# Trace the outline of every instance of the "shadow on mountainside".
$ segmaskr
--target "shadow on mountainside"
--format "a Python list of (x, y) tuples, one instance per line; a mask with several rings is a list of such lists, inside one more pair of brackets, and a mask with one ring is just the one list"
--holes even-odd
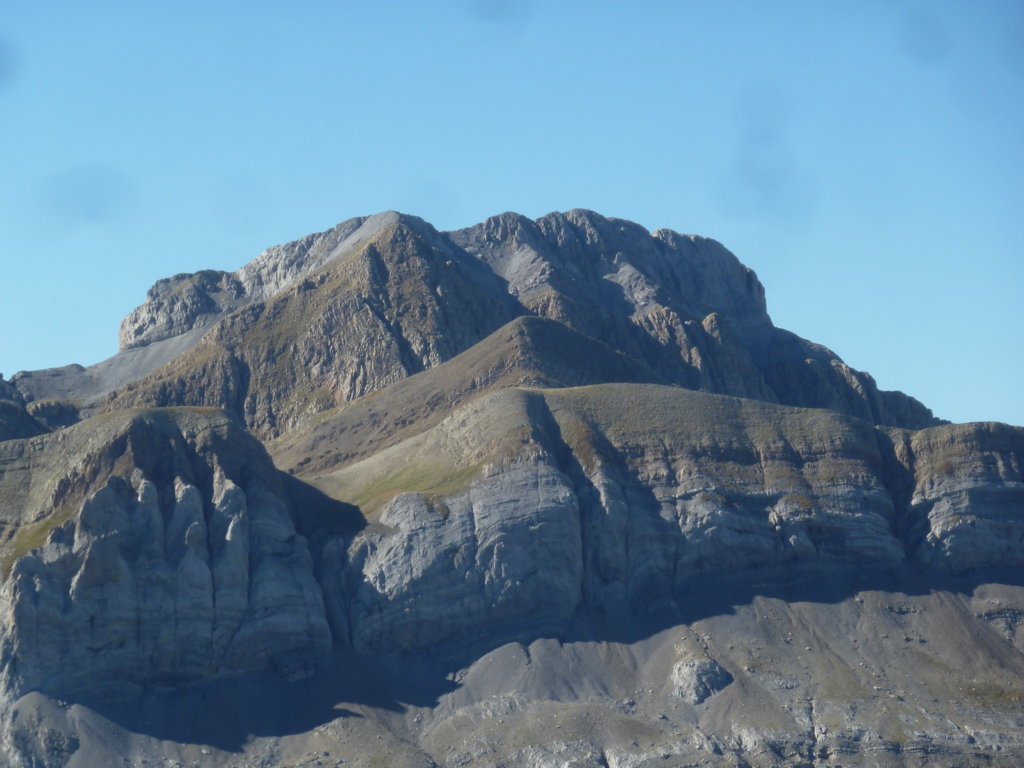
[(149, 688), (138, 695), (114, 701), (83, 698), (74, 700), (127, 731), (166, 741), (209, 746), (227, 752), (241, 752), (245, 744), (253, 738), (303, 734), (336, 719), (364, 717), (357, 709), (370, 708), (401, 714), (409, 707), (433, 707), (443, 695), (458, 687), (442, 667), (424, 658), (377, 658), (357, 655), (344, 649), (334, 654), (331, 660), (310, 679), (292, 683), (268, 678), (239, 678), (172, 688)]
[[(837, 604), (870, 591), (921, 597), (938, 591), (968, 596), (984, 583), (1024, 586), (1023, 569), (989, 570), (956, 576), (934, 571), (908, 558), (895, 567), (812, 563), (726, 573), (698, 574), (677, 589), (655, 563), (639, 569), (629, 584), (607, 583), (585, 574), (581, 600), (574, 617), (565, 626), (540, 629), (531, 616), (523, 616), (521, 626), (487, 627), (485, 616), (478, 623), (479, 631), (469, 630), (418, 656), (376, 656), (359, 654), (347, 647), (336, 647), (331, 659), (312, 678), (292, 683), (268, 678), (239, 678), (171, 688), (151, 688), (121, 701), (76, 700), (125, 731), (171, 742), (204, 745), (239, 754), (252, 738), (294, 736), (344, 718), (400, 718), (411, 708), (436, 708), (448, 695), (460, 691), (468, 700), (479, 694), (458, 674), (502, 646), (551, 638), (563, 643), (639, 643), (673, 627), (736, 613), (761, 597), (794, 603)], [(669, 536), (668, 523), (660, 518), (654, 497), (641, 493), (631, 496), (631, 503), (648, 512), (633, 520), (635, 528), (623, 532), (594, 510), (600, 494), (570, 448), (557, 421), (541, 397), (530, 398), (531, 417), (562, 470), (571, 477), (588, 515), (590, 535), (638, 537)], [(334, 500), (308, 484), (282, 473), (281, 479), (299, 531), (308, 538), (316, 559), (325, 542), (339, 535), (349, 540), (367, 525), (358, 507)], [(595, 437), (593, 449), (611, 468), (627, 466), (613, 444)], [(623, 487), (637, 486), (628, 476), (608, 475)], [(598, 573), (598, 563), (588, 562), (583, 572)], [(556, 696), (545, 688), (539, 695)], [(348, 583), (349, 595), (358, 587)]]
[[(435, 655), (385, 657), (359, 654), (347, 648), (337, 648), (330, 661), (311, 678), (294, 683), (268, 678), (239, 678), (172, 688), (149, 688), (140, 694), (116, 701), (73, 699), (127, 732), (179, 743), (203, 745), (238, 754), (252, 738), (286, 736), (305, 733), (338, 719), (367, 717), (367, 710), (377, 710), (378, 716), (401, 715), (411, 708), (435, 708), (445, 696), (461, 688), (457, 674), (499, 647), (516, 642), (526, 645), (546, 637), (512, 632), (458, 647), (449, 647)], [(570, 626), (553, 638), (564, 643), (638, 643), (672, 627), (733, 613), (757, 598), (773, 598), (789, 602), (838, 603), (870, 590), (915, 597), (941, 591), (969, 596), (979, 585), (995, 583), (1024, 587), (1024, 574), (1017, 571), (986, 571), (967, 576), (947, 576), (906, 562), (893, 570), (869, 571), (852, 567), (827, 571), (789, 569), (786, 574), (753, 572), (709, 579), (676, 596), (674, 605), (622, 616), (607, 616), (581, 609)]]
[(718, 616), (729, 615), (760, 598), (775, 599), (791, 603), (837, 604), (866, 592), (881, 592), (912, 597), (941, 592), (969, 596), (980, 586), (990, 584), (1024, 587), (1024, 573), (1017, 569), (988, 569), (960, 576), (936, 572), (916, 563), (905, 561), (893, 569), (865, 569), (854, 566), (823, 568), (812, 565), (788, 566), (785, 573), (756, 570), (727, 575), (713, 574), (674, 596), (674, 605), (615, 619), (592, 613), (581, 613), (562, 639), (566, 641), (587, 641), (629, 643), (639, 642), (673, 626), (693, 623)]
[(284, 472), (277, 472), (292, 512), (292, 516), (297, 530), (313, 543), (313, 539), (325, 535), (339, 534), (350, 539), (366, 526), (367, 521), (357, 506), (331, 498), (315, 487)]

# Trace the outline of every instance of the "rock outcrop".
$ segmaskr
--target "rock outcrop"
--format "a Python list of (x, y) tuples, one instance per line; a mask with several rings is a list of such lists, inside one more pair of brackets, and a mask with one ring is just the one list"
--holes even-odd
[(194, 348), (150, 376), (113, 393), (104, 407), (111, 409), (152, 404), (163, 406), (191, 403), (221, 407), (239, 415), (259, 437), (273, 437), (293, 429), (313, 415), (379, 389), (448, 359), (479, 341), (520, 312), (511, 298), (500, 291), (499, 279), (467, 255), (448, 246), (436, 232), (418, 220), (402, 219), (379, 231), (355, 250), (350, 250), (270, 299), (255, 301), (220, 321)]
[[(151, 687), (234, 679), (246, 673), (301, 678), (327, 665), (333, 649), (366, 658), (431, 656), (449, 659), (488, 658), (486, 651), (521, 642), (542, 665), (536, 638), (569, 636), (579, 624), (668, 627), (709, 600), (705, 585), (834, 581), (906, 568), (958, 573), (1020, 567), (1018, 542), (1024, 522), (1023, 430), (1003, 425), (940, 426), (917, 432), (878, 427), (828, 410), (799, 409), (651, 384), (607, 384), (563, 389), (501, 388), (468, 400), (431, 427), (310, 480), (322, 493), (357, 505), (366, 517), (361, 529), (343, 529), (306, 495), (284, 487), (260, 445), (227, 415), (203, 409), (159, 409), (96, 416), (59, 432), (4, 442), (0, 470), (9, 575), (3, 587), (2, 681), (11, 712), (22, 712), (36, 691), (63, 699), (132, 696)], [(740, 734), (710, 715), (739, 696), (754, 713), (765, 711), (754, 690), (766, 689), (791, 708), (801, 686), (820, 685), (812, 673), (780, 667), (775, 646), (822, 642), (795, 625), (779, 640), (688, 633), (684, 624), (666, 637), (674, 649), (615, 672), (627, 681), (644, 669), (663, 675), (656, 692), (623, 682), (617, 712), (627, 730), (679, 705), (708, 713), (708, 721), (665, 754), (758, 754), (762, 748), (794, 760), (827, 747), (860, 759), (862, 746), (796, 719), (783, 727), (749, 722)], [(423, 743), (455, 763), (468, 744), (448, 731), (482, 704), (471, 697), (424, 720)], [(8, 722), (21, 753), (73, 755), (80, 733), (71, 724), (52, 724), (45, 744)], [(479, 742), (486, 718), (546, 717), (538, 700), (522, 694), (461, 728)], [(571, 682), (577, 698), (604, 662), (584, 643)], [(615, 740), (575, 732), (601, 754), (645, 753)], [(610, 717), (608, 694), (595, 692), (578, 705), (592, 717)], [(869, 717), (880, 743), (891, 739), (884, 708)], [(814, 695), (819, 712), (836, 712), (835, 693)], [(996, 717), (992, 704), (978, 703), (969, 717)], [(507, 763), (527, 765), (532, 758), (509, 747)], [(927, 720), (931, 740), (943, 739), (939, 721)], [(743, 663), (736, 647), (761, 654)], [(907, 624), (907, 638), (932, 636)], [(546, 749), (567, 749), (557, 738)]]
[(95, 410), (95, 402), (112, 391), (141, 378), (185, 353), (199, 342), (207, 330), (233, 311), (273, 295), (330, 260), (343, 256), (398, 220), (399, 214), (389, 212), (373, 216), (350, 219), (325, 232), (307, 236), (288, 244), (272, 247), (234, 273), (212, 270), (181, 274), (158, 281), (148, 292), (147, 300), (124, 319), (119, 332), (120, 351), (110, 358), (88, 367), (75, 364), (50, 369), (17, 372), (10, 380), (27, 401), (44, 399), (75, 401), (88, 412)]
[(675, 664), (672, 670), (671, 679), (675, 687), (675, 694), (692, 705), (702, 704), (709, 698), (723, 689), (734, 680), (732, 675), (713, 659), (705, 657), (681, 660)]
[[(318, 566), (296, 528), (296, 514), (259, 445), (226, 417), (192, 410), (113, 415), (38, 438), (7, 441), (3, 494), (21, 513), (5, 521), (15, 532), (8, 544), (6, 653), (17, 660), (8, 688), (68, 695), (101, 682), (152, 683), (268, 669), (307, 672), (324, 659), (333, 640), (365, 652), (416, 652), (442, 645), (503, 642), (565, 632), (579, 611), (619, 616), (683, 607), (684, 598), (702, 579), (747, 571), (782, 572), (789, 566), (892, 568), (907, 559), (952, 572), (1022, 565), (1018, 543), (1024, 535), (1024, 433), (1003, 425), (947, 426), (916, 432), (887, 431), (828, 411), (798, 410), (664, 386), (611, 384), (559, 390), (504, 389), (473, 400), (433, 427), (362, 460), (313, 479), (329, 496), (357, 504), (374, 523), (350, 541), (336, 535), (318, 547)], [(27, 457), (46, 454), (52, 445), (57, 456), (77, 456), (77, 462), (41, 487), (35, 476), (54, 470)], [(57, 658), (78, 658), (79, 664), (55, 665)]]
[(195, 273), (184, 273), (160, 280), (148, 291), (146, 302), (136, 309), (123, 320), (119, 334), (119, 342), (122, 350), (135, 348), (183, 334), (196, 328), (206, 327), (243, 304), (244, 288), (235, 276), (224, 271), (205, 270)]
[(345, 254), (399, 219), (398, 213), (388, 212), (374, 216), (349, 219), (324, 232), (307, 236), (288, 244), (272, 247), (234, 273), (212, 270), (181, 274), (160, 280), (149, 290), (146, 301), (124, 319), (119, 332), (120, 348), (125, 351), (208, 327), (232, 311), (253, 302), (271, 297), (301, 277), (313, 271), (332, 259)]
[[(297, 532), (272, 466), (259, 445), (224, 415), (188, 411), (121, 414), (98, 426), (86, 423), (43, 438), (31, 451), (46, 451), (49, 442), (74, 443), (77, 463), (49, 481), (50, 493), (21, 495), (25, 508), (44, 498), (38, 519), (23, 525), (7, 543), (0, 654), (4, 661), (3, 688), (9, 698), (35, 690), (64, 697), (131, 694), (134, 686), (176, 683), (273, 670), (287, 677), (308, 675), (325, 659), (332, 644), (307, 542)], [(8, 461), (2, 477), (6, 483), (18, 469), (31, 475), (33, 467), (23, 459), (20, 468)]]
[[(4, 494), (20, 514), (7, 516), (9, 577), (4, 588), (8, 691), (39, 690), (65, 696), (106, 683), (141, 684), (277, 669), (288, 675), (307, 673), (325, 659), (332, 640), (365, 653), (416, 653), (442, 646), (472, 647), (565, 632), (579, 613), (616, 617), (684, 610), (686, 596), (705, 579), (754, 572), (781, 574), (798, 565), (828, 572), (846, 567), (888, 569), (908, 560), (951, 573), (1022, 565), (1018, 542), (1024, 534), (1024, 433), (1003, 425), (945, 426), (918, 432), (884, 430), (834, 412), (791, 408), (655, 385), (613, 384), (557, 390), (505, 388), (470, 401), (428, 430), (311, 480), (329, 496), (359, 505), (372, 524), (352, 539), (335, 533), (319, 540), (313, 557), (295, 525), (299, 517), (258, 443), (218, 412), (161, 410), (96, 417), (59, 433), (5, 443)], [(77, 462), (43, 485), (38, 484), (66, 455)]]
[(0, 375), (0, 441), (34, 436), (48, 431), (45, 425), (31, 415), (26, 408), (24, 398), (14, 385), (6, 381)]
[(905, 394), (879, 391), (871, 377), (846, 366), (832, 351), (774, 327), (767, 313), (764, 290), (755, 274), (717, 241), (660, 229), (651, 234), (635, 223), (604, 217), (590, 211), (578, 210), (544, 216), (535, 222), (516, 214), (502, 214), (475, 226), (448, 234), (455, 243), (487, 264), (508, 282), (508, 289), (527, 311), (561, 321), (582, 333), (603, 340), (680, 386), (798, 406), (831, 408), (881, 424), (918, 428), (937, 423), (929, 410)]
[(271, 444), (276, 466), (293, 474), (317, 475), (364, 458), (437, 424), (457, 407), (490, 392), (520, 386), (556, 388), (618, 382), (641, 383), (668, 383), (652, 370), (595, 339), (583, 335), (558, 322), (533, 316), (521, 316), (449, 361), (399, 381), (378, 392), (322, 414), (307, 427), (293, 431)]
[(348, 593), (351, 607), (346, 625), (356, 648), (399, 653), (499, 636), (508, 639), (564, 632), (579, 611), (611, 617), (684, 610), (687, 598), (705, 580), (755, 572), (771, 580), (797, 568), (825, 574), (851, 567), (884, 570), (909, 562), (952, 572), (1022, 565), (1018, 543), (1024, 533), (1023, 430), (1006, 426), (938, 427), (918, 432), (892, 432), (829, 411), (792, 408), (637, 383), (554, 390), (504, 389), (458, 409), (433, 428), (359, 461), (311, 479), (326, 494), (358, 504), (376, 523), (354, 539), (337, 594)]
[(894, 439), (895, 456), (912, 472), (913, 482), (902, 482), (903, 493), (911, 486), (909, 501), (902, 519), (908, 546), (920, 560), (932, 567), (956, 573), (994, 567), (1017, 569), (1024, 566), (1024, 436), (1021, 429), (997, 423), (978, 423), (946, 426), (898, 436)]

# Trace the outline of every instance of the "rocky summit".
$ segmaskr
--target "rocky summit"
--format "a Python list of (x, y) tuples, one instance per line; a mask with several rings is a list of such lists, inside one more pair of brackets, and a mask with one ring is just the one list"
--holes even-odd
[(120, 326), (120, 352), (96, 365), (21, 372), (0, 384), (0, 760), (17, 768), (395, 766), (546, 768), (689, 766), (1017, 766), (1024, 759), (1024, 429), (999, 423), (948, 424), (907, 394), (885, 391), (830, 350), (773, 326), (757, 275), (714, 241), (577, 210), (533, 220), (508, 212), (466, 229), (442, 233), (421, 219), (388, 211), (269, 249), (236, 272), (209, 270), (161, 279)]

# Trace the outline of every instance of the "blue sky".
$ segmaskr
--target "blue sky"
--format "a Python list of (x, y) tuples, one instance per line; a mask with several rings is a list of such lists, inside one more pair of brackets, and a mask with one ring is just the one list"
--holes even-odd
[(871, 372), (883, 388), (904, 390), (954, 421), (999, 420), (1024, 425), (1024, 313), (1021, 235), (1024, 207), (1024, 5), (1018, 2), (581, 2), (489, 0), (422, 2), (38, 2), (2, 0), (0, 15), (0, 372), (100, 361), (116, 351), (117, 326), (158, 277), (205, 268), (236, 269), (264, 249), (354, 217), (392, 208), (421, 216), (441, 229), (457, 228), (509, 209), (534, 216), (575, 207), (717, 238), (759, 273), (775, 323), (832, 348), (853, 366)]

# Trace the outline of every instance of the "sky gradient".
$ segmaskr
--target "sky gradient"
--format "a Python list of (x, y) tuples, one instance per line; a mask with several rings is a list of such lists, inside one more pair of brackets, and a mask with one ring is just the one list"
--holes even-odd
[(435, 2), (55, 2), (2, 1), (0, 21), (0, 373), (98, 361), (116, 352), (118, 324), (159, 277), (206, 268), (234, 270), (266, 249), (355, 216), (393, 209), (421, 216), (440, 229), (458, 229), (509, 209), (533, 217), (573, 207), (718, 239), (760, 275), (774, 323), (827, 346), (888, 389), (901, 389), (953, 421), (997, 420), (1024, 425), (1024, 270), (1020, 245), (1024, 200), (1024, 9), (1020, 2), (554, 2), (498, 0)]

